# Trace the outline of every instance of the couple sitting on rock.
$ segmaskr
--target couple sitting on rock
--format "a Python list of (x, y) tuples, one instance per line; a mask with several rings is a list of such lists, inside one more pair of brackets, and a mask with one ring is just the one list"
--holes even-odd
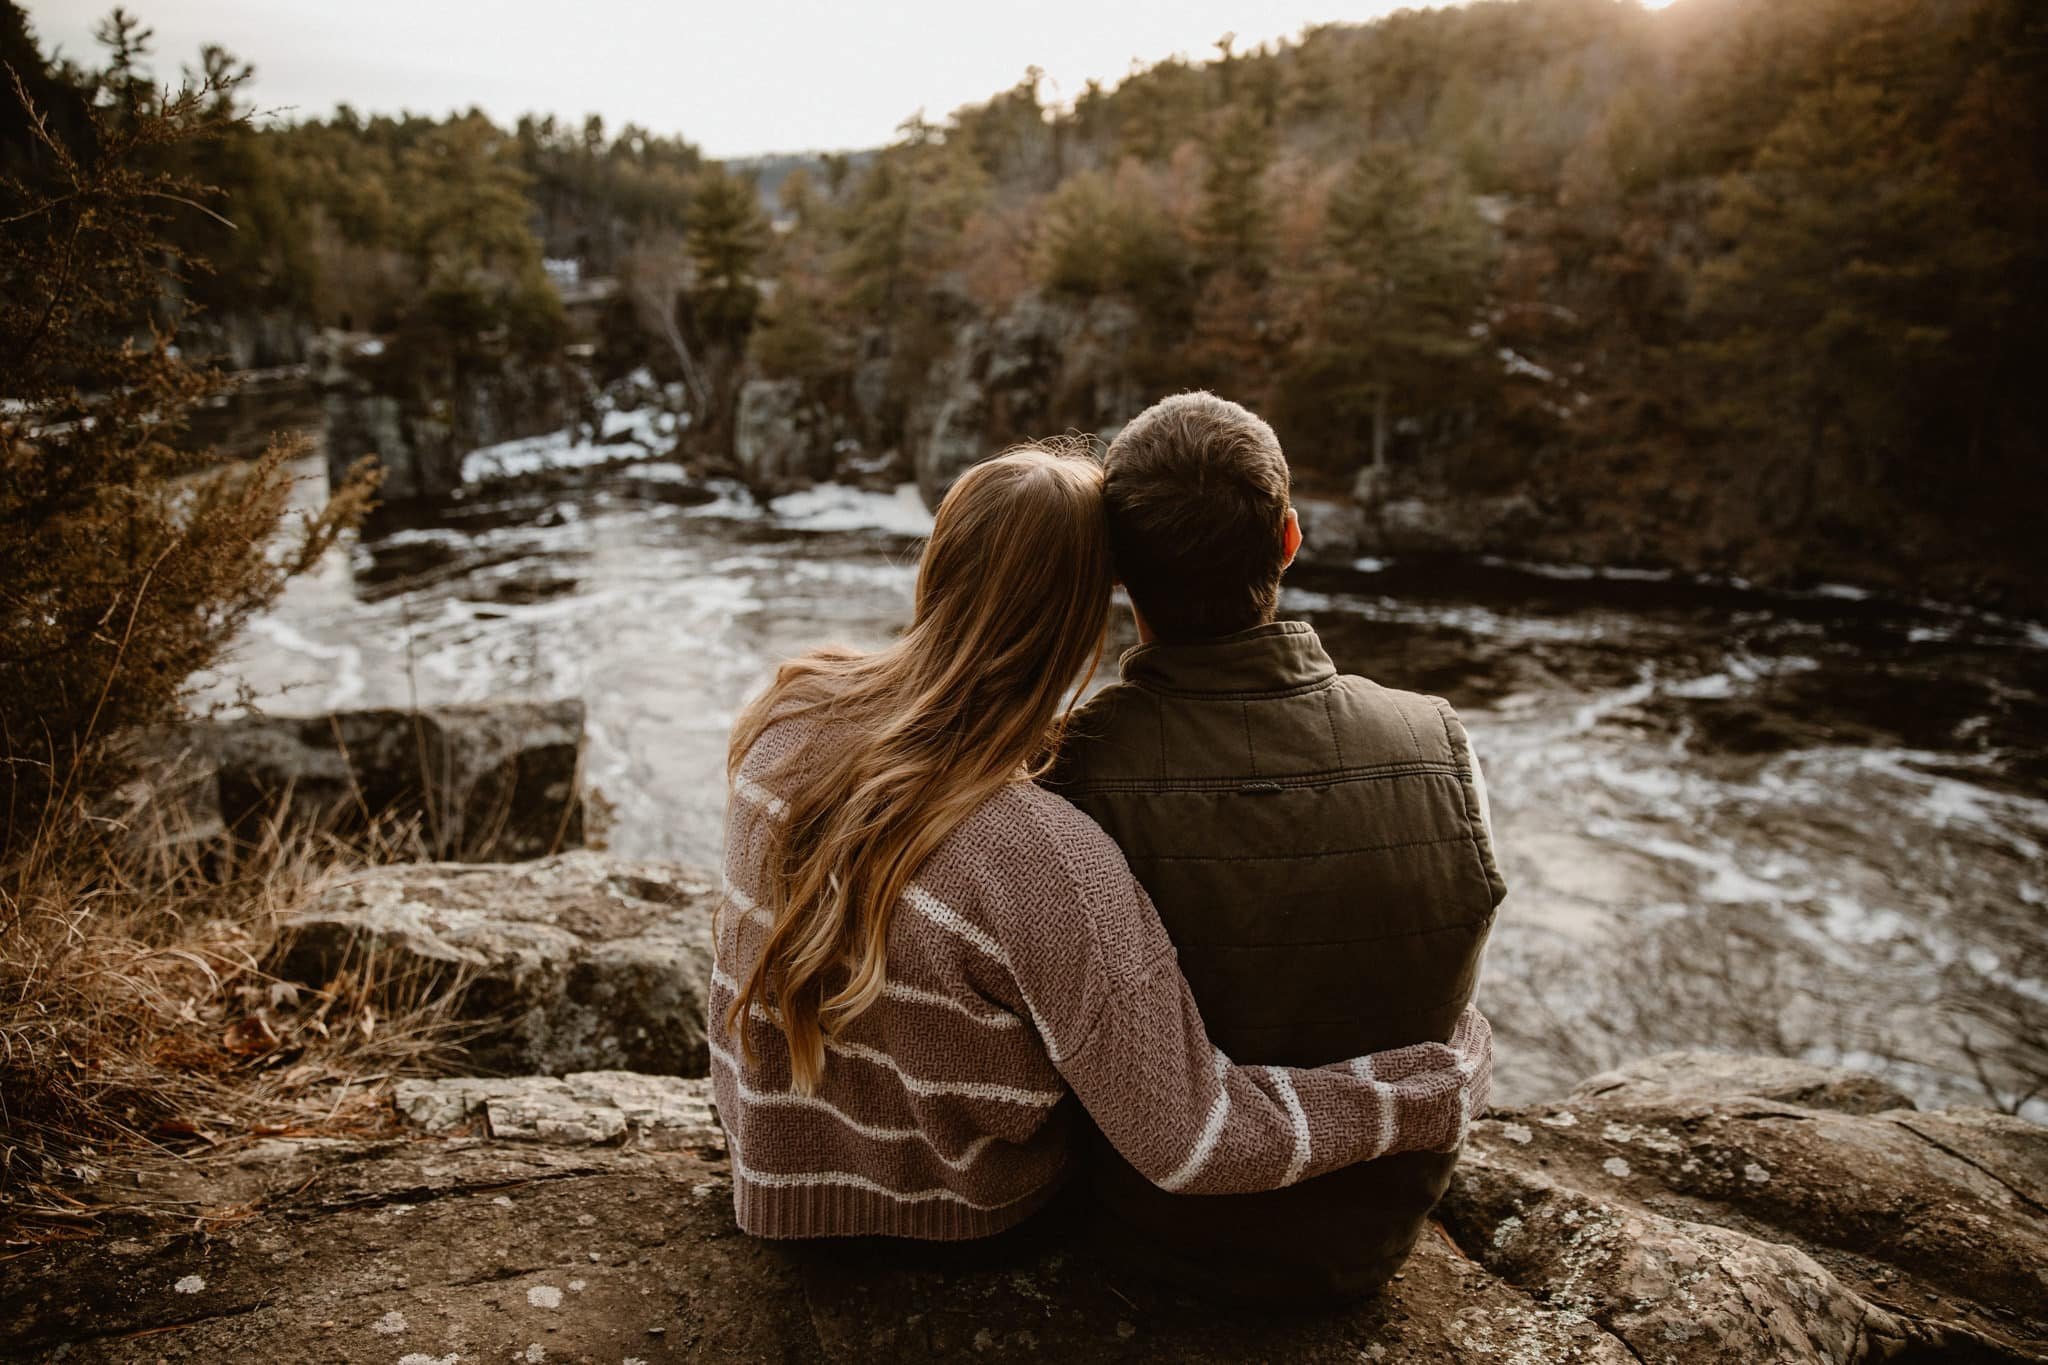
[[(1238, 405), (1194, 392), (1157, 403), (1120, 432), (1102, 461), (1034, 444), (970, 468), (939, 506), (907, 632), (879, 651), (824, 648), (787, 663), (737, 723), (710, 1024), (716, 1101), (729, 1136), (738, 1224), (760, 1237), (967, 1240), (1007, 1232), (1060, 1198), (1119, 1244), (1187, 1281), (1260, 1298), (1316, 1298), (1367, 1292), (1398, 1268), (1446, 1184), (1468, 1121), (1488, 1103), (1492, 1061), (1489, 1025), (1470, 1004), (1483, 945), (1504, 889), (1492, 848), (1485, 791), (1461, 725), (1446, 703), (1337, 673), (1308, 624), (1275, 619), (1280, 579), (1301, 541), (1285, 461), (1271, 427)], [(1076, 711), (1066, 704), (1098, 664), (1116, 580), (1128, 589), (1142, 644), (1121, 659), (1122, 680)]]

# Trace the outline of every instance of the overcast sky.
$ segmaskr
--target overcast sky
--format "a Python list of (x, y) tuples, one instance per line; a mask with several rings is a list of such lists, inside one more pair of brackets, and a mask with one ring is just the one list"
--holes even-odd
[[(1224, 33), (1236, 33), (1240, 47), (1295, 34), (1312, 22), (1365, 20), (1404, 7), (1398, 0), (1044, 0), (1025, 5), (969, 0), (921, 0), (884, 4), (854, 0), (502, 0), (128, 0), (127, 7), (156, 32), (157, 76), (170, 81), (205, 42), (218, 42), (257, 68), (249, 96), (262, 108), (301, 118), (327, 115), (341, 101), (363, 112), (445, 112), (477, 105), (502, 123), (530, 110), (576, 119), (597, 111), (612, 130), (630, 120), (657, 132), (682, 134), (714, 156), (870, 146), (888, 141), (899, 123), (921, 107), (933, 119), (1014, 83), (1033, 63), (1046, 70), (1048, 100), (1071, 98), (1091, 76), (1112, 82), (1136, 59), (1148, 63), (1179, 53), (1200, 58)], [(27, 0), (26, 8), (46, 52), (54, 45), (77, 60), (97, 60), (90, 30), (113, 0)]]

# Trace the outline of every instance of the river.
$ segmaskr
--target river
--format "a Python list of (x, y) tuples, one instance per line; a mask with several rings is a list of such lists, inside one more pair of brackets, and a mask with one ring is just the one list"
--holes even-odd
[[(1875, 599), (1846, 587), (1783, 595), (1732, 584), (1469, 561), (1419, 560), (1297, 567), (1289, 576), (1282, 611), (1314, 622), (1341, 668), (1451, 699), (1465, 718), (1488, 776), (1508, 895), (1489, 952), (1482, 997), (1499, 1037), (1497, 1098), (1516, 1103), (1556, 1094), (1592, 1070), (1675, 1046), (1770, 1052), (1876, 1070), (1925, 1103), (1997, 1103), (2048, 1120), (2048, 628), (1930, 604)], [(696, 488), (672, 464), (648, 462), (518, 491), (474, 492), (425, 525), (340, 549), (250, 627), (211, 686), (218, 697), (245, 687), (270, 711), (574, 696), (588, 703), (588, 780), (610, 806), (609, 847), (633, 855), (715, 862), (722, 823), (724, 738), (737, 708), (779, 659), (825, 639), (873, 645), (906, 622), (924, 511), (914, 495), (823, 488), (761, 507), (737, 487)], [(1121, 616), (1112, 651), (1133, 641)]]

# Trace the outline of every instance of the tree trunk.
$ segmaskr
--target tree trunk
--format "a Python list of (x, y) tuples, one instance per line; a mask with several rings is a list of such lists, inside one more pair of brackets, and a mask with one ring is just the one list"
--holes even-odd
[(1387, 387), (1383, 384), (1376, 389), (1373, 424), (1372, 466), (1377, 471), (1384, 471), (1385, 460), (1387, 421)]

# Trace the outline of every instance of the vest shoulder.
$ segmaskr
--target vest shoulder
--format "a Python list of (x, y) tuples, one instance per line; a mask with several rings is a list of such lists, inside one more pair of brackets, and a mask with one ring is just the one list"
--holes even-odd
[(1341, 731), (1375, 738), (1378, 742), (1374, 747), (1393, 753), (1408, 752), (1418, 761), (1463, 765), (1470, 742), (1453, 707), (1441, 697), (1383, 686), (1361, 676), (1340, 674), (1330, 690), (1332, 724)]

